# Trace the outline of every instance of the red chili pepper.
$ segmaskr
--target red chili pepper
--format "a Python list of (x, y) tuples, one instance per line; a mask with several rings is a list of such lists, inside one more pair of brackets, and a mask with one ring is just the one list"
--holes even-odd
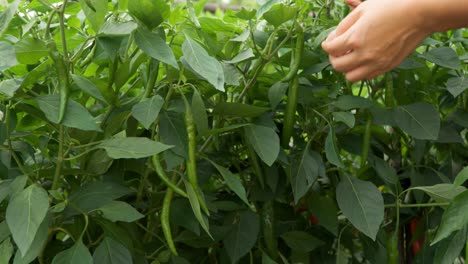
[(309, 222), (313, 225), (318, 225), (319, 223), (319, 222), (316, 216), (312, 215), (310, 215), (309, 220)]
[[(418, 255), (417, 254), (420, 250), (424, 242), (424, 238), (422, 235), (421, 238), (417, 240), (414, 240), (412, 246), (412, 250), (414, 255)], [(413, 238), (416, 234), (416, 231), (419, 224), (419, 218), (414, 218), (410, 220), (410, 227), (411, 235)]]

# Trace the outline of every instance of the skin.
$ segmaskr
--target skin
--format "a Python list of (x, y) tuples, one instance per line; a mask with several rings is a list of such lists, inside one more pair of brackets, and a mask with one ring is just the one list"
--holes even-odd
[(352, 82), (373, 78), (398, 66), (426, 37), (435, 32), (464, 27), (468, 26), (468, 0), (401, 0), (397, 1), (391, 0), (368, 0), (364, 2), (357, 0), (346, 0), (346, 2), (353, 10), (337, 27), (322, 44), (322, 48), (329, 54), (330, 61), (335, 70), (345, 73), (347, 79)]

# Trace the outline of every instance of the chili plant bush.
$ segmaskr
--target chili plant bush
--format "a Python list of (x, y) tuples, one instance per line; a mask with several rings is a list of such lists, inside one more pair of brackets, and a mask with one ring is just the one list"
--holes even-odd
[(204, 1), (177, 3), (160, 0), (39, 0), (27, 1), (13, 0), (3, 4), (0, 16), (0, 86), (2, 118), (1, 125), (0, 197), (2, 214), (0, 226), (0, 263), (339, 263), (465, 263), (468, 214), (467, 168), (468, 86), (466, 71), (468, 33), (461, 29), (431, 36), (394, 71), (375, 79), (351, 84), (332, 69), (319, 44), (349, 11), (343, 3), (331, 1), (265, 1), (256, 9), (227, 10), (213, 14), (203, 12)]

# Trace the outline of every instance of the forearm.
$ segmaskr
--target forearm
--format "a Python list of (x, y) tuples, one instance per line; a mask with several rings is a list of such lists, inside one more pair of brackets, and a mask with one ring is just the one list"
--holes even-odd
[(414, 0), (415, 5), (422, 11), (421, 13), (425, 21), (432, 32), (437, 32), (449, 30), (459, 28), (468, 27), (468, 0)]

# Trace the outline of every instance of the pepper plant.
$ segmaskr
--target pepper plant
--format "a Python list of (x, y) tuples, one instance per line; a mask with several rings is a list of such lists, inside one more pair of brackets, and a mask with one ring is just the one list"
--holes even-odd
[(394, 71), (372, 80), (349, 84), (341, 74), (334, 72), (319, 44), (350, 10), (339, 0), (272, 0), (259, 2), (258, 8), (205, 13), (202, 8), (207, 1), (178, 3), (162, 0), (15, 0), (2, 3), (0, 18), (0, 105), (3, 116), (0, 125), (0, 198), (2, 214), (0, 221), (0, 263), (100, 263), (403, 263), (462, 263), (467, 260), (468, 192), (466, 188), (468, 155), (467, 143), (468, 119), (467, 32), (463, 29), (432, 35)]

